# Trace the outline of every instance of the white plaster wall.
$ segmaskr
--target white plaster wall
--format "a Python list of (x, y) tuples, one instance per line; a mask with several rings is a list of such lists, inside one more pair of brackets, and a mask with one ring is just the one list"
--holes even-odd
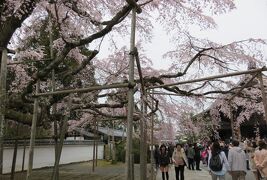
[[(66, 164), (76, 162), (88, 161), (93, 159), (93, 145), (64, 145), (62, 151), (60, 162), (60, 164)], [(55, 154), (53, 145), (46, 145), (44, 146), (38, 146), (34, 148), (33, 168), (39, 168), (43, 167), (52, 166), (54, 165), (54, 158)], [(14, 149), (13, 151), (13, 148), (5, 148), (4, 151), (3, 173), (7, 173), (11, 172), (11, 168)], [(16, 167), (16, 171), (21, 171), (22, 167), (23, 151), (23, 147), (18, 147), (17, 156)], [(104, 155), (104, 145), (98, 145), (98, 159), (103, 159)], [(26, 147), (25, 159), (24, 170), (26, 170), (28, 165), (28, 147)]]

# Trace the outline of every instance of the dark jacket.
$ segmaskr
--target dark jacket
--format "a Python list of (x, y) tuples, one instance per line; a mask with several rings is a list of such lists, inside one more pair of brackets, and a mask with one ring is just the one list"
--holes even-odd
[(162, 166), (167, 166), (170, 162), (170, 157), (168, 152), (166, 152), (163, 154), (160, 153), (159, 156), (158, 161), (159, 159), (159, 165)]

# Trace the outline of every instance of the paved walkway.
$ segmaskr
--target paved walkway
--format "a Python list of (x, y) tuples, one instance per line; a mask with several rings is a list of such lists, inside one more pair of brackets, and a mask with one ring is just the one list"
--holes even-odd
[[(190, 170), (186, 168), (185, 169), (185, 179), (188, 180), (211, 180), (211, 177), (206, 166), (201, 166), (201, 171), (194, 170)], [(171, 168), (169, 170), (169, 180), (175, 180), (175, 171), (173, 166), (171, 166)], [(246, 180), (254, 180), (254, 177), (252, 172), (250, 171), (248, 171), (246, 176)], [(162, 173), (158, 171), (156, 180), (162, 180), (161, 174)], [(232, 180), (231, 176), (227, 173), (226, 176), (226, 180)]]
[[(121, 163), (114, 164), (110, 164), (110, 162), (104, 161), (99, 161), (98, 166), (93, 173), (92, 168), (92, 163), (90, 162), (77, 163), (73, 164), (65, 165), (60, 166), (60, 180), (126, 180), (124, 175), (125, 171), (125, 164)], [(201, 171), (191, 171), (185, 168), (185, 180), (211, 180), (211, 177), (207, 171), (207, 167), (203, 166)], [(32, 180), (50, 180), (52, 173), (52, 168), (43, 168), (41, 169), (33, 170)], [(26, 172), (18, 172), (15, 176), (15, 180), (26, 180)], [(139, 165), (135, 164), (134, 172), (135, 180), (140, 180), (140, 172)], [(175, 172), (174, 167), (171, 167), (169, 171), (170, 176), (169, 180), (175, 180)], [(0, 180), (10, 180), (10, 175), (0, 175)], [(248, 172), (247, 177), (246, 175), (246, 180), (254, 180), (251, 172)], [(156, 180), (161, 180), (161, 173), (158, 171)], [(225, 180), (232, 180), (228, 174)], [(148, 164), (148, 171), (150, 166)]]
[[(186, 167), (185, 170), (184, 175), (186, 180), (210, 180), (211, 178), (211, 176), (210, 176), (208, 171), (202, 168), (202, 169), (203, 170), (199, 171), (194, 170), (196, 171), (188, 170)], [(170, 176), (169, 180), (175, 180), (175, 173), (174, 166), (171, 166), (170, 170), (169, 168), (169, 178)], [(159, 172), (158, 171), (156, 180), (160, 180), (162, 179), (161, 176), (161, 172)]]

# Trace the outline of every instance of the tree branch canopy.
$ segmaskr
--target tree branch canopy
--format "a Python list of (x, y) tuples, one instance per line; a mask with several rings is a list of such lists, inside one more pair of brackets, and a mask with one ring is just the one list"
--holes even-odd
[[(20, 6), (14, 13), (14, 15), (6, 17), (5, 21), (1, 21), (0, 28), (0, 35), (1, 33), (0, 40), (0, 47), (4, 47), (6, 48), (8, 44), (16, 29), (19, 28), (24, 21), (33, 11), (35, 7), (38, 0), (23, 0)], [(5, 12), (1, 11), (1, 17), (3, 18)], [(1, 5), (1, 9), (4, 5), (5, 1), (2, 1)]]

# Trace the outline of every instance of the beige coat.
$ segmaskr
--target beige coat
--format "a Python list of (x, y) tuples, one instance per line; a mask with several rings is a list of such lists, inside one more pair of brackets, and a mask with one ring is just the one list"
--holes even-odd
[(178, 159), (179, 154), (178, 156), (179, 153), (182, 157), (182, 159), (183, 159), (185, 164), (183, 165), (188, 166), (188, 161), (185, 153), (183, 148), (182, 148), (180, 153), (176, 151), (178, 150), (176, 149), (175, 149), (172, 155), (172, 159), (176, 167), (176, 162), (175, 164), (177, 157)]
[(265, 149), (261, 149), (263, 150), (256, 150), (254, 154), (254, 161), (257, 168), (259, 170), (263, 177), (267, 177), (267, 150)]

